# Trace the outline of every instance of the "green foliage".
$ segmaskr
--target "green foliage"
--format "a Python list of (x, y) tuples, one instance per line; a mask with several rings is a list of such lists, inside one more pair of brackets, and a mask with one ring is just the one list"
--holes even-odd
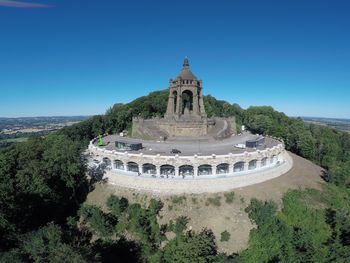
[(19, 246), (18, 248), (3, 254), (0, 258), (0, 262), (50, 262), (54, 263), (63, 262), (86, 262), (86, 260), (81, 254), (81, 253), (64, 241), (62, 230), (58, 225), (50, 224), (46, 226), (41, 228), (37, 231), (26, 234), (21, 237)]
[(277, 205), (272, 201), (266, 201), (264, 202), (259, 200), (255, 198), (252, 198), (250, 204), (245, 210), (245, 212), (248, 213), (249, 217), (252, 221), (258, 225), (261, 225), (268, 221), (271, 221), (274, 217), (277, 210)]
[(82, 218), (84, 220), (88, 223), (90, 228), (93, 232), (93, 233), (97, 235), (101, 238), (110, 238), (113, 234), (113, 225), (116, 221), (114, 217), (110, 214), (106, 214), (101, 210), (98, 207), (90, 205), (84, 205), (79, 209), (79, 214)]
[(105, 144), (101, 135), (99, 135), (98, 138), (97, 145), (100, 146), (105, 146)]
[(88, 188), (88, 186), (85, 175), (85, 168), (80, 156), (81, 152), (80, 144), (69, 139), (62, 135), (52, 134), (45, 138), (39, 138), (31, 139), (26, 142), (19, 144), (0, 152), (0, 234), (2, 237), (0, 241), (0, 247), (9, 247), (13, 246), (20, 235), (28, 231), (31, 231), (51, 221), (59, 223), (65, 222), (65, 218), (70, 215), (74, 214), (79, 205), (85, 198)]
[(233, 203), (233, 202), (235, 198), (235, 193), (233, 192), (229, 192), (227, 193), (228, 192), (224, 193), (225, 201), (225, 202), (229, 204)]
[[(328, 262), (328, 257), (330, 253), (328, 243), (332, 236), (331, 229), (326, 220), (326, 215), (324, 210), (309, 207), (305, 201), (309, 192), (291, 191), (283, 197), (283, 207), (282, 211), (276, 214), (276, 205), (272, 205), (272, 203), (253, 200), (247, 209), (250, 219), (257, 223), (258, 228), (251, 231), (249, 244), (249, 248), (240, 255), (243, 262), (269, 262), (273, 261), (278, 262)], [(272, 210), (272, 214), (267, 214)]]
[(197, 234), (197, 233), (191, 231), (176, 237), (176, 238), (169, 241), (165, 246), (163, 252), (162, 258), (165, 263), (169, 262), (188, 263), (197, 262), (201, 263), (214, 262), (215, 257), (217, 253), (217, 249), (214, 235), (210, 230), (204, 229), (203, 231)]
[(114, 195), (111, 195), (107, 200), (106, 204), (108, 208), (114, 216), (119, 217), (128, 207), (128, 200), (125, 198), (124, 197), (120, 198)]
[(244, 113), (244, 119), (243, 123), (252, 131), (258, 133), (271, 135), (277, 137), (283, 138), (287, 149), (320, 165), (327, 169), (328, 173), (325, 178), (336, 185), (350, 187), (350, 171), (349, 167), (350, 159), (350, 134), (334, 130), (330, 128), (312, 124), (305, 124), (302, 120), (289, 118), (284, 114), (273, 110), (273, 107), (263, 107), (249, 107)]
[(189, 219), (185, 216), (181, 216), (177, 218), (176, 219), (174, 224), (172, 220), (171, 219), (167, 228), (168, 231), (172, 231), (177, 235), (181, 235), (186, 230)]
[(229, 241), (230, 237), (231, 236), (229, 232), (225, 230), (225, 231), (222, 232), (221, 235), (220, 241), (222, 242), (226, 242)]

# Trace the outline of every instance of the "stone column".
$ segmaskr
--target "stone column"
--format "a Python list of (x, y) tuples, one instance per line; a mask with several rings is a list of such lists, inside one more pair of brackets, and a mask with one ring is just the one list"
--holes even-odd
[(206, 117), (207, 115), (205, 111), (203, 99), (202, 88), (202, 81), (200, 81), (200, 87), (199, 100), (200, 114), (202, 117)]
[(257, 169), (261, 168), (261, 160), (257, 160), (256, 166), (256, 170)]
[(141, 175), (143, 171), (142, 170), (142, 164), (138, 164), (138, 171)]
[(179, 167), (177, 166), (176, 165), (174, 169), (175, 171), (175, 177), (178, 177), (179, 175)]
[(199, 99), (198, 94), (194, 94), (193, 97), (193, 113), (196, 115), (200, 115), (199, 110)]
[(123, 162), (124, 167), (124, 171), (127, 171), (127, 162)]
[(176, 111), (177, 115), (181, 115), (182, 103), (182, 95), (179, 91), (182, 89), (178, 89), (177, 92), (178, 92), (177, 94), (177, 98)]
[(194, 166), (193, 168), (194, 174), (193, 176), (198, 176), (198, 166)]
[(234, 172), (234, 168), (233, 164), (229, 164), (229, 174), (233, 174)]
[(169, 94), (167, 107), (166, 116), (170, 116), (174, 114), (174, 97), (172, 93), (171, 92), (170, 90), (170, 94)]
[(249, 161), (245, 161), (244, 164), (244, 171), (247, 171), (249, 166)]
[(160, 165), (156, 165), (156, 177), (160, 177), (161, 173), (160, 175)]
[(212, 175), (217, 175), (216, 169), (216, 165), (212, 165)]

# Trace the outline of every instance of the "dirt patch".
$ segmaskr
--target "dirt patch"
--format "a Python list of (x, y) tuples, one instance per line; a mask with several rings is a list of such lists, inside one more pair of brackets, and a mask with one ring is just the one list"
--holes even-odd
[[(181, 215), (189, 217), (189, 222), (188, 227), (194, 230), (198, 231), (204, 228), (212, 229), (217, 239), (219, 251), (229, 253), (238, 252), (246, 248), (249, 238), (249, 232), (253, 226), (244, 210), (249, 203), (250, 199), (254, 197), (263, 200), (273, 200), (281, 204), (281, 199), (284, 193), (291, 189), (296, 189), (311, 188), (320, 189), (323, 182), (321, 178), (323, 171), (320, 167), (307, 160), (293, 154), (289, 153), (292, 157), (294, 162), (293, 168), (285, 174), (274, 179), (258, 184), (236, 189), (233, 191), (214, 194), (210, 193), (202, 194), (187, 194), (172, 196), (158, 193), (154, 194), (147, 192), (143, 192), (100, 183), (96, 184), (95, 189), (88, 196), (87, 202), (94, 204), (104, 208), (106, 199), (112, 194), (128, 198), (130, 202), (138, 202), (146, 206), (152, 197), (162, 199), (164, 206), (160, 214), (159, 221), (160, 224), (165, 224)], [(221, 233), (226, 230), (231, 234), (229, 241), (223, 242), (220, 241)], [(230, 192), (234, 192), (233, 200), (226, 198), (233, 196)]]

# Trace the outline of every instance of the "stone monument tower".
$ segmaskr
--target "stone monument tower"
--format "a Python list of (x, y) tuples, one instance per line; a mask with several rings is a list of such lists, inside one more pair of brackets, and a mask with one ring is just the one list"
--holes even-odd
[(195, 75), (190, 70), (188, 58), (186, 57), (184, 60), (183, 67), (181, 71), (175, 80), (170, 79), (169, 84), (169, 95), (168, 99), (167, 110), (164, 117), (167, 119), (172, 119), (179, 120), (183, 119), (196, 120), (201, 120), (206, 118), (207, 116), (204, 108), (202, 90), (202, 81), (197, 79)]
[(217, 118), (219, 117), (208, 118), (204, 107), (202, 89), (202, 81), (197, 79), (195, 75), (190, 70), (188, 58), (186, 57), (183, 63), (183, 67), (176, 79), (170, 79), (169, 84), (169, 93), (166, 113), (163, 118), (144, 119), (139, 117), (133, 117), (132, 137), (151, 139), (183, 137), (203, 137), (221, 139), (229, 136), (236, 131), (235, 118)]

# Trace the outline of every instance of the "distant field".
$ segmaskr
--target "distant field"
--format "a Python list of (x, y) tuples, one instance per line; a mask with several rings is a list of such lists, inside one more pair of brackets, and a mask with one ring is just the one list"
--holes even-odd
[(11, 142), (9, 143), (24, 142), (26, 141), (30, 138), (25, 137), (21, 137), (23, 138), (16, 138), (4, 139), (0, 139), (1, 142)]
[(350, 132), (350, 119), (345, 119), (331, 118), (311, 117), (301, 117), (302, 120), (306, 122), (315, 124), (327, 126), (334, 129), (347, 132)]

